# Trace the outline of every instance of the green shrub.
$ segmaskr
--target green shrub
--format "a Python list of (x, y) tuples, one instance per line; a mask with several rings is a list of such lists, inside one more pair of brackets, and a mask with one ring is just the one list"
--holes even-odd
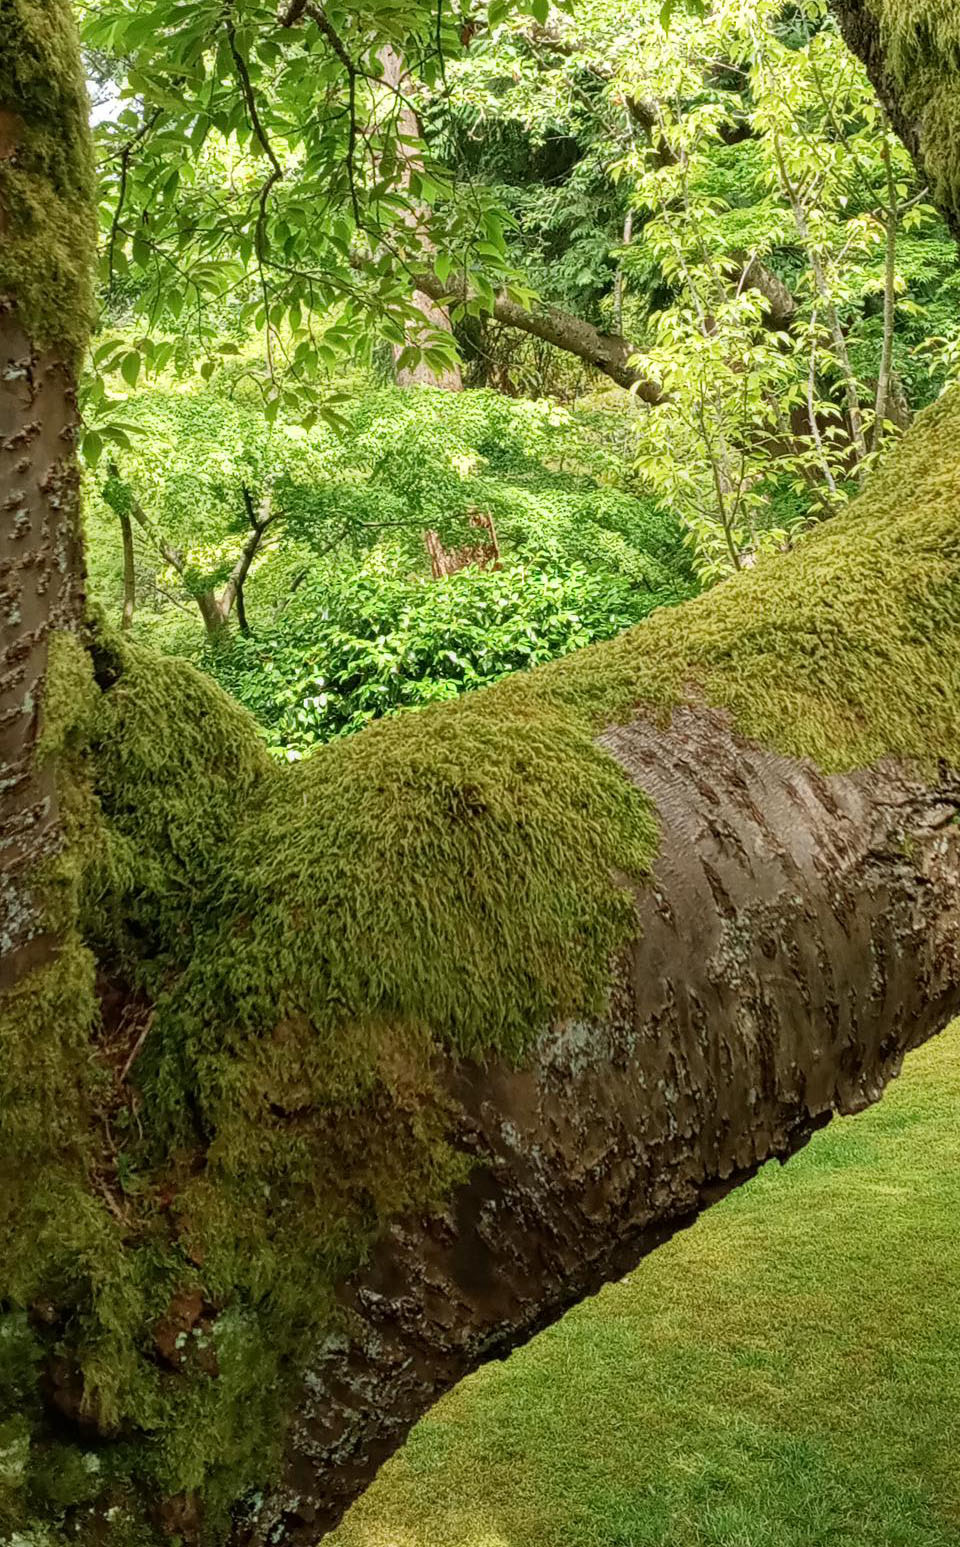
[(205, 664), (266, 725), (272, 745), (292, 756), (398, 710), (452, 697), (614, 635), (649, 613), (657, 604), (678, 599), (678, 587), (653, 590), (609, 574), (592, 574), (579, 564), (562, 571), (541, 566), (529, 569), (516, 560), (495, 571), (470, 567), (440, 580), (405, 574), (396, 555), (380, 552), (332, 586), (321, 579), (305, 583), (276, 629), (262, 638), (237, 640), (230, 653), (211, 652)]

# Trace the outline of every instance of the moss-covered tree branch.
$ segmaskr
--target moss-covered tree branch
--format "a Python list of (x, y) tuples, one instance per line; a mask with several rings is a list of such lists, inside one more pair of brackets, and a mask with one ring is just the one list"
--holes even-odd
[(954, 235), (960, 240), (960, 20), (955, 6), (939, 0), (832, 0), (832, 7), (849, 48), (861, 59), (893, 126), (913, 158)]
[[(906, 1052), (960, 1009), (960, 474), (958, 394), (929, 409), (861, 501), (784, 554), (604, 645), (447, 705), (381, 723), (290, 768), (271, 763), (249, 718), (197, 671), (94, 631), (82, 638), (71, 366), (81, 334), (46, 310), (28, 267), (4, 271), (3, 574), (42, 578), (6, 616), (16, 755), (31, 794), (3, 836), (33, 913), (0, 1002), (0, 1533), (107, 1547), (312, 1541), (344, 1508), (431, 1400), (472, 1366), (522, 1340), (662, 1240), (771, 1156), (785, 1157), (820, 1124), (877, 1097)], [(6, 0), (0, 39), (8, 168), (2, 211), (21, 243), (41, 215), (16, 188), (89, 208), (79, 70), (67, 5)], [(37, 809), (46, 843), (30, 868), (18, 848)], [(34, 254), (62, 278), (62, 251), (52, 239)]]

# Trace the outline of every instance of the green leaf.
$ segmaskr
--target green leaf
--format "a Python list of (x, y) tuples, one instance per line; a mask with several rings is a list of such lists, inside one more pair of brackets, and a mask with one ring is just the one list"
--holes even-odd
[(141, 365), (141, 357), (138, 351), (130, 350), (123, 358), (120, 365), (121, 374), (124, 380), (131, 388), (135, 387), (139, 376)]
[(120, 425), (108, 424), (102, 427), (102, 438), (108, 440), (124, 449), (132, 449), (132, 443), (129, 435)]
[(85, 432), (82, 442), (82, 450), (83, 458), (90, 467), (95, 467), (102, 453), (103, 447), (102, 436), (93, 430)]

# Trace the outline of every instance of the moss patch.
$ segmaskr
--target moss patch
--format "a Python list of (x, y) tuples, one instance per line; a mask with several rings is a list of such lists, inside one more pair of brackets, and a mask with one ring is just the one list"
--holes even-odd
[(91, 279), (95, 248), (93, 155), (88, 127), (88, 100), (69, 0), (0, 0), (0, 215), (4, 229), (0, 250), (0, 296), (13, 296), (23, 328), (36, 347), (61, 349), (69, 363), (75, 364), (87, 342), (92, 310)]
[[(602, 1009), (612, 954), (633, 926), (630, 883), (641, 885), (657, 846), (653, 813), (594, 741), (598, 730), (643, 705), (659, 715), (689, 697), (727, 708), (742, 733), (837, 770), (892, 756), (960, 764), (960, 460), (960, 392), (929, 409), (862, 501), (785, 556), (764, 563), (683, 608), (659, 613), (619, 639), (453, 703), (382, 722), (287, 769), (268, 760), (249, 718), (192, 667), (100, 641), (97, 693), (70, 686), (77, 658), (62, 658), (48, 688), (48, 723), (75, 796), (83, 936), (62, 959), (63, 978), (26, 986), (5, 1008), (5, 1036), (54, 1050), (33, 1072), (20, 1062), (26, 1141), (64, 1104), (32, 1182), (13, 1197), (4, 1261), (21, 1264), (0, 1291), (13, 1309), (49, 1298), (54, 1320), (33, 1329), (41, 1359), (75, 1359), (83, 1372), (82, 1399), (99, 1429), (75, 1448), (97, 1454), (100, 1497), (66, 1503), (45, 1484), (52, 1438), (23, 1394), (10, 1398), (0, 1420), (36, 1416), (21, 1488), (45, 1520), (67, 1515), (81, 1532), (111, 1498), (123, 1529), (150, 1540), (135, 1499), (194, 1493), (204, 1501), (199, 1535), (215, 1542), (233, 1500), (265, 1483), (282, 1441), (282, 1413), (306, 1343), (331, 1322), (333, 1284), (359, 1262), (383, 1219), (406, 1208), (433, 1208), (464, 1172), (445, 1140), (450, 1117), (435, 1074), (444, 1057), (501, 1053), (521, 1060), (546, 1022)], [(91, 948), (144, 1020), (90, 1029)], [(195, 1305), (171, 1350), (161, 1334), (175, 1304)], [(42, 1210), (54, 1208), (59, 1234), (37, 1237)], [(122, 1068), (141, 1028), (146, 1037), (130, 1072)], [(60, 1089), (76, 1069), (85, 1071), (77, 1091)], [(69, 1474), (89, 1487), (88, 1465)]]
[(950, 215), (955, 226), (960, 219), (960, 16), (955, 5), (940, 0), (870, 0), (880, 21), (882, 39), (891, 69), (901, 91), (906, 115), (922, 124), (923, 155), (935, 202)]

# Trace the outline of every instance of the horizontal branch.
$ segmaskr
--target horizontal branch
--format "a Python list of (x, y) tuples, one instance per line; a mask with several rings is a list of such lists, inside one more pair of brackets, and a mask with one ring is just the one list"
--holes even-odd
[[(655, 406), (663, 401), (664, 394), (660, 384), (646, 376), (631, 363), (637, 351), (624, 337), (602, 333), (591, 324), (572, 314), (553, 306), (526, 307), (501, 291), (495, 295), (492, 316), (503, 325), (516, 328), (571, 354), (604, 373), (622, 387), (633, 390), (643, 401)], [(417, 287), (433, 299), (444, 304), (461, 304), (469, 298), (469, 288), (465, 278), (453, 283), (440, 281), (433, 271), (417, 272), (415, 279)]]
[[(639, 348), (619, 334), (606, 334), (574, 314), (551, 305), (527, 307), (500, 291), (495, 296), (492, 315), (499, 323), (527, 333), (590, 364), (652, 407), (661, 404), (666, 396), (660, 383), (646, 375), (635, 363)], [(742, 288), (759, 292), (767, 303), (765, 320), (768, 326), (778, 329), (788, 326), (796, 311), (796, 302), (788, 287), (753, 254), (734, 255), (731, 280)], [(416, 272), (416, 287), (437, 302), (447, 305), (462, 304), (471, 295), (466, 277), (442, 282), (433, 270)]]

